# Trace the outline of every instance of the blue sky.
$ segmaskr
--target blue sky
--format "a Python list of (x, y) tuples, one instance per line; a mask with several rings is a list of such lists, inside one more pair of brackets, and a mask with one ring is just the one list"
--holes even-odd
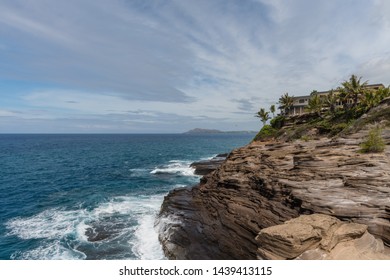
[(117, 0), (78, 0), (56, 1), (36, 0), (32, 1), (0, 0), (0, 133), (162, 133), (181, 132), (197, 127), (227, 130), (257, 130), (262, 125), (253, 115), (261, 107), (269, 108), (285, 92), (295, 95), (307, 94), (313, 90), (325, 90), (336, 87), (353, 73), (372, 83), (390, 85), (390, 1), (362, 1), (340, 0), (319, 1), (303, 0), (173, 0), (169, 1)]

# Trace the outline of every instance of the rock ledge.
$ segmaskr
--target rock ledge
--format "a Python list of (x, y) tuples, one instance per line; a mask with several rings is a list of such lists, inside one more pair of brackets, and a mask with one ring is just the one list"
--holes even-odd
[(327, 215), (317, 214), (311, 215), (304, 215), (281, 224), (263, 229), (256, 238), (259, 246), (258, 251), (258, 259), (265, 259), (348, 259), (352, 260), (371, 259), (390, 259), (390, 255), (385, 253), (385, 249), (382, 241), (373, 237), (367, 230), (367, 226), (362, 224), (342, 222), (336, 218)]

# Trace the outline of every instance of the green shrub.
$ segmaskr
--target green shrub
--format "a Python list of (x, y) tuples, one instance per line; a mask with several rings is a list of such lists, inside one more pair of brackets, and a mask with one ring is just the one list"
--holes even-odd
[(274, 117), (270, 122), (271, 127), (277, 129), (279, 129), (284, 125), (285, 117), (281, 115)]
[(257, 135), (255, 136), (254, 141), (259, 141), (275, 137), (275, 134), (276, 136), (278, 130), (275, 129), (269, 125), (264, 125)]
[(318, 130), (320, 134), (325, 134), (329, 133), (332, 129), (332, 125), (329, 121), (325, 120), (323, 120), (321, 121), (316, 123), (315, 126)]
[(303, 135), (303, 137), (302, 135), (300, 139), (303, 141), (308, 142), (308, 141), (314, 139), (312, 137), (307, 135)]
[(338, 134), (342, 131), (349, 126), (348, 123), (339, 123), (337, 124), (336, 124), (331, 127), (330, 136), (334, 136)]
[(360, 144), (361, 149), (359, 150), (363, 153), (376, 153), (383, 152), (385, 148), (385, 143), (381, 135), (381, 129), (378, 127), (374, 127), (376, 128), (371, 129), (366, 140)]
[(369, 124), (373, 124), (378, 122), (389, 121), (390, 121), (390, 107), (389, 107), (376, 111), (374, 111), (368, 114), (367, 117), (356, 120), (351, 126), (348, 132), (353, 133), (358, 131), (364, 127)]

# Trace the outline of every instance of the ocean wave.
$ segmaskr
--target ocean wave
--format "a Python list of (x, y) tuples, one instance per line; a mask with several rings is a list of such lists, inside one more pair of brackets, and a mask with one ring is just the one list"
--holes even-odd
[(85, 210), (69, 211), (64, 211), (57, 209), (49, 209), (51, 210), (46, 210), (36, 215), (29, 218), (15, 218), (6, 223), (6, 225), (9, 230), (8, 235), (15, 235), (22, 239), (38, 239), (42, 238), (49, 239), (55, 239), (73, 232), (75, 227), (80, 223), (80, 218), (86, 215)]
[(75, 249), (71, 249), (67, 248), (63, 245), (62, 245), (60, 241), (53, 241), (55, 242), (50, 242), (42, 245), (37, 248), (23, 252), (16, 252), (11, 255), (11, 259), (16, 259), (39, 260), (60, 260), (81, 259), (86, 259), (86, 255), (82, 252)]
[(134, 238), (132, 242), (132, 251), (134, 252), (138, 259), (145, 260), (153, 260), (164, 259), (165, 257), (161, 248), (161, 246), (158, 240), (158, 234), (154, 226), (156, 218), (157, 213), (153, 214), (144, 215), (141, 217), (139, 225), (136, 229), (134, 233)]
[(161, 239), (161, 242), (164, 244), (177, 229), (180, 228), (180, 227), (182, 223), (180, 218), (176, 215), (172, 213), (173, 214), (161, 216), (156, 219), (155, 226), (156, 229)]
[(155, 220), (163, 200), (164, 195), (154, 195), (150, 196), (124, 196), (116, 197), (107, 202), (103, 202), (93, 209), (66, 210), (57, 208), (49, 209), (30, 217), (18, 217), (6, 222), (7, 235), (14, 236), (24, 240), (39, 240), (39, 246), (22, 252), (14, 252), (10, 258), (17, 259), (97, 259), (101, 256), (105, 258), (118, 259), (126, 258), (139, 259), (163, 259), (164, 255), (158, 240), (158, 234), (154, 226)]
[(144, 176), (144, 175), (149, 173), (150, 171), (150, 169), (142, 168), (131, 168), (133, 169), (129, 169), (129, 172), (131, 177), (137, 177)]
[(158, 175), (159, 174), (168, 174), (184, 176), (196, 176), (194, 173), (194, 168), (190, 167), (191, 162), (190, 161), (176, 160), (170, 160), (168, 164), (158, 167), (151, 171), (152, 172), (149, 173)]
[(200, 161), (204, 161), (211, 160), (217, 157), (218, 154), (214, 154), (214, 155), (206, 157), (204, 157), (200, 158)]

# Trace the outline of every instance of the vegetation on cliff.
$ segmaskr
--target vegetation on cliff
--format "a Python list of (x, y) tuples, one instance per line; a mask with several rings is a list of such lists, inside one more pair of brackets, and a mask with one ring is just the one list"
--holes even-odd
[(381, 135), (382, 130), (378, 127), (373, 127), (370, 131), (367, 137), (367, 139), (360, 144), (361, 150), (361, 152), (365, 153), (374, 152), (383, 152), (385, 148), (385, 143)]
[(317, 96), (304, 113), (300, 110), (298, 116), (291, 98), (287, 93), (280, 98), (281, 114), (275, 116), (272, 106), (269, 111), (260, 109), (257, 115), (264, 125), (253, 142), (244, 147), (232, 150), (221, 165), (203, 177), (198, 185), (191, 188), (182, 188), (171, 191), (164, 200), (159, 217), (159, 238), (166, 256), (171, 259), (354, 259), (389, 259), (388, 248), (390, 244), (390, 209), (389, 205), (390, 157), (390, 89), (382, 86), (374, 92), (367, 89), (356, 75), (339, 88), (326, 94), (313, 91), (312, 96)]
[[(380, 126), (385, 126), (390, 124), (390, 108), (375, 109), (383, 100), (390, 97), (390, 87), (385, 87), (374, 90), (367, 87), (367, 82), (361, 82), (361, 79), (354, 75), (347, 81), (343, 82), (337, 90), (331, 90), (325, 95), (321, 95), (316, 91), (312, 92), (304, 113), (299, 115), (290, 115), (293, 105), (294, 98), (286, 93), (279, 98), (279, 107), (282, 112), (278, 115), (273, 117), (267, 125), (269, 113), (262, 107), (257, 114), (263, 123), (263, 127), (255, 137), (253, 141), (265, 141), (273, 139), (278, 139), (289, 141), (300, 139), (305, 140), (315, 139), (321, 136), (333, 137), (357, 132), (368, 124), (373, 124), (381, 122)], [(381, 150), (380, 149), (362, 149), (362, 151), (371, 152)]]
[[(383, 153), (369, 154), (361, 153), (361, 142), (367, 139), (379, 113), (390, 109), (390, 98), (387, 98), (354, 123), (367, 123), (358, 132), (332, 138), (313, 136), (307, 133), (298, 141), (269, 141), (265, 142), (255, 141), (244, 147), (231, 151), (222, 165), (201, 179), (199, 185), (191, 188), (180, 188), (173, 191), (165, 198), (159, 217), (159, 237), (166, 256), (171, 259), (255, 259), (259, 257), (271, 259), (276, 255), (289, 259), (297, 256), (311, 259), (326, 256), (316, 254), (317, 248), (304, 249), (293, 256), (284, 254), (290, 254), (295, 245), (313, 241), (310, 236), (315, 233), (315, 244), (324, 245), (323, 241), (338, 236), (347, 237), (345, 225), (328, 228), (323, 231), (311, 231), (312, 223), (308, 226), (299, 225), (290, 229), (296, 229), (295, 236), (284, 230), (287, 226), (270, 229), (302, 215), (321, 214), (337, 218), (353, 226), (351, 232), (361, 248), (371, 248), (377, 253), (390, 245), (390, 209), (388, 198), (390, 194), (389, 182), (390, 178), (390, 126), (385, 126), (385, 119), (381, 122), (383, 139), (387, 146)], [(338, 252), (346, 253), (349, 248), (355, 252), (355, 247), (342, 242), (336, 245), (333, 241), (329, 241), (337, 252), (325, 252), (330, 258), (339, 256)], [(379, 259), (384, 256), (359, 251), (358, 256), (365, 259)], [(272, 128), (279, 131), (285, 130), (290, 120), (279, 117), (279, 121), (284, 125), (280, 129)], [(362, 226), (354, 226), (351, 222), (367, 226), (367, 234)], [(304, 137), (319, 137), (309, 141), (302, 141)], [(329, 225), (321, 219), (318, 223), (321, 227)], [(294, 125), (296, 131), (307, 124)], [(266, 238), (261, 238), (262, 232), (267, 234)], [(356, 227), (362, 228), (357, 235)], [(389, 119), (389, 114), (383, 117)], [(289, 240), (291, 245), (286, 247)]]

